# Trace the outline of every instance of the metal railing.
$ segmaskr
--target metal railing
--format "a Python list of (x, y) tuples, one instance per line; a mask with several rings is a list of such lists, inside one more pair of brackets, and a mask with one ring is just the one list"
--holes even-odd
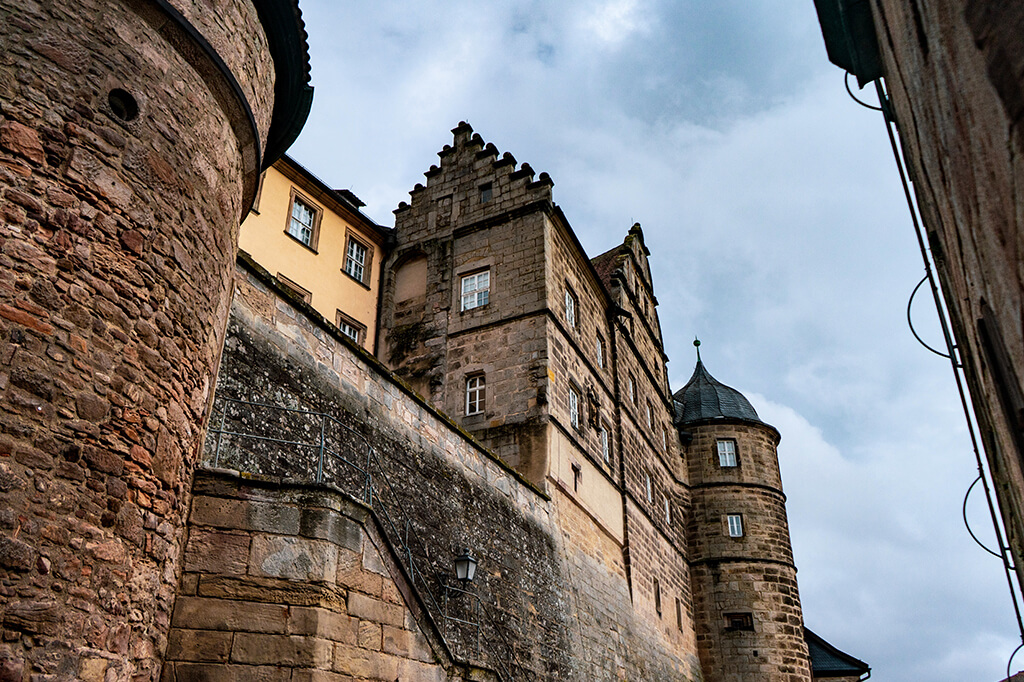
[[(414, 530), (413, 519), (383, 466), (380, 457), (365, 436), (328, 413), (230, 398), (218, 395), (215, 399), (210, 422), (204, 456), (214, 468), (231, 468), (245, 473), (271, 476), (302, 483), (329, 484), (351, 495), (368, 506), (384, 530), (384, 536), (400, 558), (412, 585), (422, 597), (435, 622), (442, 624), (441, 633), (449, 649), (466, 660), (476, 660), (493, 668), (502, 680), (514, 680), (511, 672), (517, 659), (514, 648), (498, 626), (478, 593), (454, 586), (436, 569), (428, 547)], [(461, 629), (475, 629), (474, 657), (452, 646), (455, 640), (464, 642)], [(500, 655), (492, 649), (485, 654), (482, 647), (482, 619), (496, 637), (487, 640), (505, 650)], [(452, 593), (461, 601), (472, 603), (455, 615), (451, 611)]]

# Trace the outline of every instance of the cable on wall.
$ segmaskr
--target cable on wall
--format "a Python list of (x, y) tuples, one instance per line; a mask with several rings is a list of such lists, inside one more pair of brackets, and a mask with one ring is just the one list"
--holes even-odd
[(958, 360), (954, 343), (924, 236), (896, 137), (899, 128), (881, 78), (874, 81), (880, 107), (874, 107), (858, 100), (849, 89), (847, 80), (847, 90), (853, 99), (867, 108), (882, 111), (886, 130), (907, 203), (926, 273), (923, 282), (928, 281), (948, 354), (937, 353), (950, 360), (978, 471), (978, 479), (982, 484), (999, 550), (1008, 585), (1022, 643), (1011, 655), (1008, 670), (1013, 657), (1024, 645), (1024, 622), (1013, 579), (1013, 570), (1009, 557), (1009, 549), (1006, 545), (988, 481), (985, 475), (984, 462), (979, 448), (971, 410), (964, 388), (964, 380), (961, 374), (963, 367), (962, 361)]

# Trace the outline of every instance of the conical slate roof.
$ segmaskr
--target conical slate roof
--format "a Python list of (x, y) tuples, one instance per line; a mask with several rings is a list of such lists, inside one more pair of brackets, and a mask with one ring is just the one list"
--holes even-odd
[(750, 421), (760, 421), (756, 412), (748, 400), (738, 391), (719, 382), (710, 375), (698, 357), (694, 373), (686, 385), (674, 394), (676, 422), (680, 424), (709, 419), (724, 418), (740, 419)]

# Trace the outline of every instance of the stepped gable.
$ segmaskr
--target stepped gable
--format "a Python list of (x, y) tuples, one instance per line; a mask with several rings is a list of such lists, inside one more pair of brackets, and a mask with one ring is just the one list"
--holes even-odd
[(712, 377), (698, 357), (694, 372), (687, 384), (673, 395), (675, 406), (677, 426), (693, 422), (711, 419), (736, 419), (757, 422), (762, 422), (750, 402), (738, 391), (721, 383)]
[(500, 153), (495, 144), (486, 142), (467, 122), (461, 121), (453, 130), (453, 144), (444, 146), (438, 153), (440, 164), (431, 166), (424, 174), (427, 179), (426, 185), (420, 183), (410, 192), (411, 202), (401, 202), (394, 212), (399, 214), (425, 201), (432, 201), (437, 195), (462, 192), (467, 196), (482, 190), (490, 182), (490, 196), (485, 202), (491, 210), (506, 210), (538, 201), (551, 202), (553, 181), (547, 172), (536, 173), (528, 163), (517, 164), (515, 157), (509, 152)]

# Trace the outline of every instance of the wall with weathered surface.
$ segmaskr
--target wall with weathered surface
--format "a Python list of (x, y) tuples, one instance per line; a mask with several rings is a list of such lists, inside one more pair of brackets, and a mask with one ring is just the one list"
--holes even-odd
[[(4, 632), (0, 660), (4, 679), (149, 680), (158, 675), (176, 584), (188, 487), (227, 316), (237, 226), (248, 187), (256, 188), (257, 154), (267, 136), (273, 101), (274, 67), (252, 5), (246, 0), (222, 3), (216, 17), (198, 2), (189, 13), (214, 44), (224, 46), (229, 69), (253, 112), (256, 128), (242, 115), (243, 103), (195, 39), (155, 2), (59, 1), (4, 4), (0, 31), (0, 275), (0, 618)], [(135, 97), (137, 117), (118, 116), (107, 95), (117, 88)], [(235, 40), (238, 35), (251, 36), (244, 46)]]
[[(778, 432), (765, 424), (722, 419), (687, 424), (692, 436), (686, 455), (691, 484), (692, 507), (688, 518), (697, 642), (708, 682), (740, 682), (754, 678), (775, 682), (807, 682), (811, 677), (800, 602), (777, 454)], [(734, 441), (737, 460), (736, 467), (720, 467), (716, 444), (720, 440)], [(751, 629), (731, 628), (725, 615), (731, 613), (751, 614)], [(743, 536), (730, 537), (726, 516), (737, 513), (742, 517)]]
[(1024, 6), (1015, 2), (993, 3), (976, 0), (952, 0), (936, 3), (875, 0), (871, 3), (883, 61), (883, 68), (911, 178), (945, 296), (989, 460), (1020, 580), (1024, 580), (1024, 311), (1024, 137), (1024, 44), (1020, 39)]
[[(330, 413), (365, 436), (374, 447), (395, 489), (383, 488), (384, 502), (400, 500), (416, 533), (430, 553), (422, 552), (428, 589), (438, 589), (440, 576), (451, 574), (451, 558), (468, 546), (481, 561), (474, 587), (490, 607), (493, 621), (484, 628), (484, 664), (497, 652), (507, 651), (499, 640), (512, 641), (516, 679), (584, 680), (603, 679), (655, 680), (700, 678), (695, 649), (683, 633), (674, 634), (674, 603), (667, 598), (662, 635), (655, 619), (633, 607), (618, 541), (559, 486), (551, 499), (462, 433), (459, 427), (400, 383), (372, 358), (358, 351), (301, 302), (283, 300), (271, 279), (249, 264), (240, 272), (218, 384), (218, 396), (240, 398)], [(300, 477), (317, 458), (307, 450), (262, 448), (270, 463), (256, 464), (250, 453), (260, 450), (227, 437), (221, 439), (220, 465), (277, 476)], [(246, 418), (237, 412), (227, 416), (226, 426), (237, 429), (271, 422), (273, 434), (290, 439), (319, 434), (319, 423), (289, 427), (264, 416)], [(352, 494), (363, 494), (359, 477), (349, 478), (336, 469), (339, 482), (349, 485)], [(210, 427), (216, 429), (222, 408), (216, 403)], [(455, 636), (452, 647), (461, 654), (463, 641)], [(358, 444), (348, 444), (353, 457), (361, 456)]]
[(294, 485), (275, 479), (259, 481), (241, 479), (235, 472), (199, 470), (195, 480), (181, 587), (173, 613), (163, 680), (252, 679), (272, 681), (369, 678), (433, 681), (462, 680), (481, 671), (455, 665), (422, 605), (368, 509), (331, 488)]

